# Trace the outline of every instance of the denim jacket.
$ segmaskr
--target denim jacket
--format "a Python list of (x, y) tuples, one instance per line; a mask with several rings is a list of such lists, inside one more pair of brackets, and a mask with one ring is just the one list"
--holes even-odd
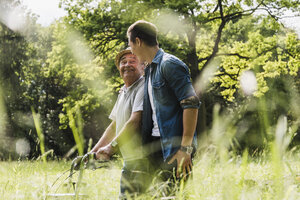
[[(183, 109), (190, 108), (199, 108), (200, 102), (197, 105), (189, 104), (180, 105), (180, 101), (196, 95), (196, 94), (192, 85), (188, 67), (180, 60), (176, 57), (165, 52), (161, 49), (159, 49), (151, 64), (145, 70), (145, 88), (143, 109), (142, 140), (145, 145), (151, 141), (152, 127), (153, 129), (152, 112), (148, 92), (148, 84), (150, 72), (150, 68), (152, 68), (151, 76), (151, 80), (153, 96), (153, 100), (156, 111), (156, 115), (160, 133), (162, 150), (164, 160), (176, 153), (180, 147), (183, 133)], [(196, 134), (195, 132), (193, 143), (194, 147), (196, 144)]]

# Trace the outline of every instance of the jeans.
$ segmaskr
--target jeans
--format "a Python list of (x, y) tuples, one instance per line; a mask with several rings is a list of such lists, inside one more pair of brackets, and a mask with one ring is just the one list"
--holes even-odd
[(149, 172), (149, 164), (147, 159), (138, 159), (140, 160), (125, 161), (122, 170), (120, 184), (120, 194), (119, 199), (123, 199), (121, 200), (127, 199), (127, 197), (133, 198), (138, 196), (141, 194), (145, 193), (150, 183), (151, 179), (151, 178), (148, 172)]
[(162, 196), (174, 196), (177, 190), (179, 189), (181, 182), (185, 185), (186, 180), (190, 178), (190, 176), (186, 177), (187, 179), (185, 180), (181, 178), (177, 178), (176, 175), (177, 167), (177, 163), (176, 159), (173, 163), (169, 164), (168, 165), (169, 158), (165, 161), (164, 161), (162, 153), (161, 146), (160, 137), (153, 137), (152, 135), (151, 140), (153, 141), (149, 144), (149, 148), (148, 150), (149, 154), (148, 158), (150, 162), (150, 174), (152, 174), (154, 179), (153, 184), (153, 189), (156, 190), (160, 190), (160, 194), (157, 195)]

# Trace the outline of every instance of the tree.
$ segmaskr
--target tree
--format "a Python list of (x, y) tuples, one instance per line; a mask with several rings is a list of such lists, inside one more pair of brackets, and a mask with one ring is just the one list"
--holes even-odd
[[(194, 1), (190, 0), (180, 1), (169, 0), (157, 1), (152, 0), (136, 1), (127, 0), (121, 1), (103, 1), (98, 4), (94, 1), (79, 0), (75, 5), (72, 0), (61, 1), (70, 15), (65, 20), (83, 33), (87, 40), (89, 40), (95, 52), (100, 55), (115, 54), (114, 50), (126, 45), (126, 32), (128, 25), (141, 18), (154, 22), (159, 28), (162, 34), (159, 35), (160, 46), (178, 56), (188, 64), (196, 87), (206, 81), (201, 79), (198, 83), (197, 77), (206, 77), (205, 70), (215, 72), (215, 76), (207, 89), (198, 91), (202, 100), (202, 110), (199, 117), (201, 126), (210, 125), (213, 106), (217, 102), (221, 104), (223, 108), (236, 107), (243, 101), (247, 101), (247, 97), (240, 90), (240, 78), (244, 71), (251, 70), (255, 73), (258, 84), (258, 89), (254, 95), (261, 98), (268, 90), (273, 82), (268, 80), (287, 75), (296, 78), (299, 70), (299, 49), (299, 40), (293, 32), (283, 27), (279, 21), (285, 11), (289, 10), (295, 13), (299, 12), (299, 1), (272, 0), (244, 1), (229, 1), (225, 0), (207, 1)], [(259, 12), (264, 12), (264, 15), (258, 15)]]
[[(77, 33), (69, 26), (62, 23), (57, 23), (55, 26), (53, 35), (54, 39), (52, 46), (52, 50), (48, 55), (47, 66), (44, 70), (44, 79), (49, 81), (48, 86), (50, 88), (45, 88), (49, 97), (52, 96), (56, 109), (55, 108), (56, 116), (60, 118), (54, 122), (59, 122), (61, 131), (69, 138), (73, 138), (70, 126), (70, 115), (72, 115), (78, 123), (76, 125), (79, 130), (81, 125), (87, 142), (88, 138), (99, 139), (99, 135), (104, 129), (108, 122), (107, 116), (105, 115), (107, 108), (112, 107), (112, 95), (110, 85), (103, 81), (102, 74), (104, 67), (102, 64), (90, 51), (81, 35)], [(72, 140), (66, 138), (62, 138), (61, 142), (69, 142), (69, 145), (73, 143)], [(53, 130), (48, 132), (53, 134)], [(62, 152), (66, 152), (65, 148)], [(58, 138), (57, 133), (55, 138)]]
[[(3, 99), (3, 107), (1, 111), (1, 116), (7, 116), (0, 121), (3, 125), (0, 130), (1, 142), (4, 146), (5, 152), (14, 153), (12, 137), (17, 137), (24, 136), (24, 132), (27, 131), (20, 117), (20, 113), (28, 111), (27, 103), (19, 103), (25, 101), (25, 97), (21, 95), (26, 89), (23, 84), (25, 74), (21, 67), (29, 60), (31, 49), (30, 45), (22, 34), (15, 30), (19, 27), (13, 26), (14, 24), (10, 23), (6, 17), (14, 9), (20, 5), (19, 1), (8, 1), (1, 2), (0, 7), (1, 14), (0, 17), (0, 81), (1, 99)], [(23, 18), (27, 19), (29, 15), (24, 14)]]
[[(6, 115), (6, 129), (1, 131), (17, 137), (25, 137), (31, 144), (31, 156), (39, 156), (39, 150), (35, 148), (39, 141), (36, 135), (31, 115), (31, 106), (39, 114), (48, 149), (55, 149), (56, 155), (64, 155), (74, 144), (70, 123), (70, 116), (81, 118), (86, 139), (91, 138), (97, 139), (108, 122), (107, 113), (113, 104), (115, 95), (123, 82), (114, 63), (114, 58), (118, 51), (126, 47), (128, 40), (126, 34), (128, 26), (140, 18), (156, 23), (160, 31), (159, 38), (160, 45), (166, 52), (170, 52), (186, 62), (191, 71), (193, 81), (202, 102), (199, 125), (200, 129), (211, 126), (213, 106), (217, 103), (221, 104), (221, 112), (238, 113), (232, 123), (241, 128), (247, 119), (256, 118), (246, 126), (256, 134), (253, 127), (258, 127), (262, 137), (270, 138), (268, 126), (274, 127), (280, 115), (288, 116), (288, 123), (295, 128), (299, 120), (298, 107), (294, 105), (300, 88), (299, 75), (299, 39), (294, 32), (283, 27), (279, 22), (283, 12), (289, 9), (295, 13), (299, 12), (299, 2), (295, 0), (287, 1), (260, 0), (256, 1), (240, 0), (236, 1), (230, 0), (201, 1), (147, 0), (138, 1), (126, 0), (105, 0), (101, 1), (89, 0), (62, 0), (61, 5), (69, 12), (63, 21), (44, 28), (36, 24), (36, 17), (30, 13), (20, 13), (21, 17), (26, 18), (26, 26), (11, 26), (18, 23), (8, 23), (9, 11), (21, 6), (20, 1), (4, 0), (0, 5), (0, 48), (1, 95), (4, 101), (0, 100), (1, 113)], [(246, 73), (253, 74), (258, 87), (253, 96), (243, 92), (241, 81)], [(236, 137), (242, 142), (252, 143), (246, 140), (248, 132), (244, 131), (245, 135), (237, 133)], [(266, 108), (271, 114), (263, 114)], [(282, 101), (288, 102), (286, 106), (282, 106)], [(261, 121), (268, 121), (267, 125)], [(0, 125), (4, 124), (2, 119)]]

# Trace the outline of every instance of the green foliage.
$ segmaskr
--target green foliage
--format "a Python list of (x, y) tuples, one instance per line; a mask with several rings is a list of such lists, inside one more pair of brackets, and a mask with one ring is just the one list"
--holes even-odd
[(261, 96), (270, 89), (267, 82), (267, 78), (275, 78), (284, 75), (289, 75), (296, 78), (300, 66), (299, 53), (296, 53), (299, 48), (300, 42), (294, 33), (288, 33), (285, 35), (275, 35), (268, 37), (262, 35), (257, 31), (255, 32), (248, 32), (248, 36), (249, 38), (247, 42), (240, 42), (238, 41), (231, 44), (232, 48), (227, 48), (225, 55), (231, 54), (232, 56), (224, 56), (220, 65), (220, 70), (217, 71), (217, 75), (213, 81), (218, 84), (223, 88), (221, 92), (224, 97), (229, 101), (233, 101), (237, 93), (239, 87), (240, 76), (244, 70), (255, 70), (258, 84), (258, 89), (255, 93), (255, 96)]
[[(29, 133), (23, 125), (27, 123), (30, 123), (22, 113), (30, 112), (30, 108), (22, 95), (26, 89), (23, 84), (25, 74), (23, 68), (24, 63), (27, 63), (31, 55), (30, 51), (31, 47), (22, 34), (18, 32), (14, 32), (5, 22), (3, 15), (8, 13), (15, 7), (19, 5), (20, 1), (3, 1), (0, 5), (0, 78), (0, 82), (2, 105), (4, 108), (1, 112), (1, 114), (6, 117), (2, 120), (3, 125), (0, 130), (1, 140), (1, 146), (4, 146), (3, 150), (4, 154), (1, 153), (0, 157), (6, 157), (10, 152), (13, 156), (14, 149), (10, 138), (19, 137), (25, 132)], [(25, 21), (28, 17), (24, 14), (23, 18)], [(26, 120), (22, 120), (23, 115)]]
[[(86, 128), (88, 123), (97, 112), (103, 113), (107, 108), (111, 107), (112, 101), (111, 103), (112, 90), (107, 86), (102, 74), (104, 69), (101, 59), (95, 58), (82, 37), (71, 28), (62, 24), (57, 24), (54, 30), (54, 37), (55, 39), (52, 50), (48, 55), (47, 63), (49, 64), (49, 67), (45, 69), (44, 74), (46, 78), (54, 81), (64, 93), (57, 99), (57, 103), (62, 105), (59, 115), (60, 129), (67, 129), (71, 123), (72, 124), (71, 128), (74, 134), (74, 124), (70, 122), (74, 120), (69, 117), (72, 116), (76, 116), (79, 111), (82, 115), (83, 122)], [(103, 124), (101, 128), (105, 128)], [(83, 149), (80, 152), (82, 155)]]
[[(66, 112), (66, 108), (69, 107), (73, 115), (76, 109), (80, 109), (83, 115), (84, 123), (85, 137), (99, 138), (97, 134), (103, 130), (108, 122), (107, 118), (104, 114), (108, 108), (110, 108), (113, 102), (111, 90), (100, 75), (103, 71), (102, 61), (98, 59), (93, 60), (94, 56), (90, 52), (79, 35), (62, 25), (54, 25), (45, 28), (41, 27), (35, 23), (35, 18), (33, 18), (28, 25), (26, 33), (17, 33), (10, 29), (5, 24), (1, 24), (0, 32), (1, 36), (1, 57), (0, 61), (1, 65), (1, 87), (5, 88), (1, 94), (4, 98), (4, 102), (8, 115), (5, 127), (1, 131), (6, 131), (3, 135), (9, 139), (9, 145), (13, 143), (15, 137), (25, 138), (31, 144), (30, 157), (38, 157), (41, 149), (37, 147), (39, 140), (36, 133), (32, 134), (35, 130), (31, 112), (31, 105), (40, 115), (41, 129), (43, 130), (45, 138), (45, 147), (43, 151), (51, 149), (55, 149), (54, 153), (57, 155), (64, 155), (73, 146), (74, 142), (71, 130), (68, 126), (69, 122)], [(15, 156), (13, 146), (12, 144), (8, 152), (0, 155), (7, 157), (9, 153)], [(70, 31), (69, 36), (67, 31)]]
[[(0, 5), (0, 45), (0, 67), (1, 115), (6, 116), (0, 119), (1, 131), (0, 137), (9, 137), (12, 145), (14, 137), (25, 138), (31, 145), (30, 157), (38, 157), (41, 150), (38, 146), (39, 140), (35, 130), (31, 107), (40, 115), (40, 120), (45, 139), (45, 153), (54, 148), (55, 155), (64, 155), (75, 143), (70, 125), (71, 117), (80, 111), (82, 118), (82, 132), (86, 141), (90, 138), (97, 140), (108, 123), (107, 116), (114, 102), (117, 92), (123, 83), (114, 64), (115, 55), (127, 46), (126, 32), (129, 25), (140, 18), (153, 22), (158, 26), (160, 47), (182, 59), (189, 66), (195, 87), (205, 89), (197, 91), (201, 97), (202, 105), (200, 118), (201, 131), (208, 131), (213, 125), (213, 108), (217, 102), (220, 106), (220, 113), (238, 113), (230, 126), (238, 131), (234, 135), (237, 142), (250, 150), (258, 147), (265, 147), (267, 141), (274, 139), (273, 130), (280, 115), (287, 116), (288, 124), (291, 128), (291, 133), (296, 133), (299, 126), (299, 108), (298, 103), (300, 87), (299, 57), (300, 47), (299, 38), (294, 32), (283, 27), (278, 21), (285, 11), (299, 12), (299, 1), (276, 0), (252, 1), (243, 0), (233, 1), (194, 1), (188, 0), (180, 1), (168, 0), (162, 1), (144, 0), (140, 1), (124, 0), (105, 0), (101, 1), (91, 0), (61, 0), (61, 5), (69, 13), (66, 17), (48, 27), (42, 27), (36, 23), (37, 17), (26, 11), (23, 16), (27, 24), (21, 29), (12, 29), (3, 16), (12, 8), (21, 6), (19, 1), (4, 0)], [(242, 86), (243, 76), (246, 72), (253, 72), (257, 89), (248, 95)], [(266, 15), (255, 15), (256, 11), (265, 11)], [(14, 149), (8, 151), (13, 155)], [(210, 75), (206, 76), (207, 69)]]
[[(221, 63), (221, 72), (217, 74), (215, 82), (221, 84), (221, 88), (220, 92), (225, 99), (232, 102), (237, 94), (238, 83), (240, 74), (245, 68), (254, 69), (258, 73), (263, 65), (273, 66), (273, 62), (267, 61), (277, 59), (275, 66), (283, 66), (294, 56), (281, 55), (287, 53), (285, 47), (277, 43), (278, 40), (284, 40), (286, 32), (275, 19), (276, 10), (282, 8), (286, 9), (297, 8), (298, 3), (282, 1), (271, 2), (267, 1), (263, 2), (240, 1), (234, 2), (223, 1), (212, 3), (205, 1), (201, 2), (193, 1), (128, 1), (102, 1), (100, 4), (93, 1), (79, 1), (77, 5), (67, 1), (62, 1), (70, 15), (65, 19), (83, 33), (87, 40), (90, 40), (96, 53), (105, 54), (105, 55), (126, 42), (126, 31), (128, 26), (137, 19), (143, 18), (155, 22), (162, 33), (160, 36), (160, 46), (176, 55), (187, 63), (191, 70), (192, 78), (196, 78), (200, 72), (199, 70), (205, 68), (211, 59), (216, 56), (223, 56), (225, 61)], [(259, 96), (267, 91), (267, 85), (259, 73), (258, 76), (260, 88)], [(253, 12), (260, 9), (269, 11), (270, 16), (252, 16)], [(248, 10), (242, 8), (244, 4), (250, 7)], [(266, 73), (272, 76), (271, 72), (267, 68)], [(220, 36), (220, 41), (216, 40), (216, 34)], [(275, 46), (282, 48), (276, 52)], [(233, 71), (227, 72), (229, 68), (235, 68)], [(278, 56), (283, 56), (283, 58), (278, 58)], [(280, 70), (277, 74), (281, 74)]]

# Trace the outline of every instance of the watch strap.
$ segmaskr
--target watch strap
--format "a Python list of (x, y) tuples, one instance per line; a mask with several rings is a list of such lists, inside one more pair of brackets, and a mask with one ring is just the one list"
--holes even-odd
[(191, 155), (193, 151), (193, 147), (191, 146), (180, 146), (180, 150), (190, 155)]
[(114, 152), (116, 152), (118, 148), (118, 144), (116, 140), (114, 140), (111, 142), (111, 146)]

